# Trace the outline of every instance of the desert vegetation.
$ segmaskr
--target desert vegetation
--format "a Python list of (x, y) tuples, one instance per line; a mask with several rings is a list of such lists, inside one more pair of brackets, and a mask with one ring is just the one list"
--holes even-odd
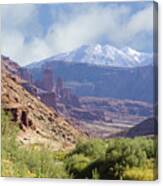
[(16, 140), (16, 136), (19, 129), (17, 124), (11, 121), (10, 115), (2, 110), (2, 124), (1, 128), (2, 136), (2, 176), (27, 177), (32, 177), (47, 178), (45, 177), (57, 178), (94, 179), (107, 179), (112, 180), (116, 179), (129, 180), (153, 180), (157, 178), (157, 159), (156, 161), (157, 153), (157, 142), (155, 138), (149, 137), (124, 138), (103, 140), (101, 139), (81, 139), (74, 150), (68, 152), (66, 151), (53, 152), (42, 147), (38, 147), (36, 144), (29, 147), (24, 147)]

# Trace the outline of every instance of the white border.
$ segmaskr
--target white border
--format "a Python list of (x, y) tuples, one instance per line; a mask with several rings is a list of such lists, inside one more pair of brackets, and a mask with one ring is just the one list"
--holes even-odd
[[(82, 186), (113, 186), (128, 185), (126, 186), (135, 185), (141, 185), (145, 186), (158, 185), (163, 185), (163, 159), (162, 161), (163, 153), (162, 143), (163, 139), (163, 98), (162, 100), (163, 92), (163, 64), (162, 66), (163, 60), (163, 52), (162, 54), (163, 47), (162, 45), (163, 39), (162, 35), (163, 31), (163, 25), (161, 20), (163, 20), (163, 0), (156, 0), (159, 4), (159, 19), (158, 23), (159, 27), (159, 180), (151, 182), (147, 181), (148, 182), (136, 181), (104, 181), (98, 180), (100, 181), (86, 180), (66, 180), (46, 179), (37, 179), (20, 178), (22, 179), (16, 178), (0, 178), (0, 185), (10, 186), (8, 185), (17, 186), (41, 186), (45, 185), (52, 186)], [(95, 2), (95, 0), (57, 0), (27, 0), (0, 0), (0, 4), (15, 3), (50, 3), (71, 2)], [(116, 2), (116, 0), (98, 0), (98, 2), (102, 2), (107, 1)], [(118, 0), (119, 2), (125, 0)], [(134, 0), (130, 0), (130, 2), (132, 1)]]

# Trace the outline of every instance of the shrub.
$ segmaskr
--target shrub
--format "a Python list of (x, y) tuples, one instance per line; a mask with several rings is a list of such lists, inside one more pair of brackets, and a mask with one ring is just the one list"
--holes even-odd
[(68, 178), (69, 176), (65, 169), (65, 166), (63, 160), (65, 156), (65, 152), (52, 152), (46, 149), (37, 150), (33, 147), (32, 146), (27, 149), (21, 147), (21, 149), (19, 145), (16, 141), (16, 136), (19, 129), (18, 128), (16, 123), (12, 122), (9, 114), (2, 111), (2, 166), (2, 176), (6, 176), (27, 177), (45, 177), (64, 178)]
[(85, 178), (86, 174), (85, 176), (84, 170), (89, 164), (90, 163), (90, 159), (86, 157), (82, 154), (77, 154), (73, 155), (71, 157), (67, 158), (65, 162), (66, 164), (66, 169), (68, 170), (69, 174), (73, 176), (73, 178)]
[(147, 181), (151, 181), (155, 179), (156, 178), (154, 173), (153, 169), (149, 169), (134, 167), (135, 168), (128, 169), (124, 171), (123, 175), (123, 179), (126, 180), (136, 180)]
[(71, 153), (59, 152), (52, 152), (42, 147), (38, 149), (34, 148), (37, 146), (32, 145), (26, 149), (20, 146), (16, 141), (16, 136), (19, 129), (17, 124), (11, 121), (10, 115), (2, 110), (2, 176), (32, 177), (41, 177), (62, 178), (79, 178), (102, 179), (124, 179), (147, 180), (151, 180), (155, 179), (158, 175), (154, 175), (154, 170), (157, 174), (156, 168), (157, 166), (156, 162), (157, 146), (156, 140), (152, 138), (139, 137), (131, 139), (127, 138), (115, 139), (110, 139), (106, 140), (96, 139), (85, 140), (77, 144), (75, 149)]
[(146, 152), (147, 158), (156, 158), (157, 150), (157, 139), (153, 138), (138, 137), (134, 139), (136, 144), (139, 144), (139, 147)]
[(115, 179), (122, 179), (122, 177), (123, 173), (127, 166), (128, 167), (132, 167), (136, 166), (138, 167), (144, 165), (145, 162), (147, 157), (145, 152), (144, 149), (141, 149), (139, 144), (134, 142), (136, 141), (132, 139), (114, 139), (116, 140), (111, 140), (111, 142), (109, 142), (108, 147), (106, 154), (106, 161), (105, 165), (106, 173), (104, 174), (108, 175), (108, 178)]
[(107, 144), (104, 140), (98, 139), (90, 139), (92, 140), (88, 140), (81, 142), (79, 142), (76, 146), (75, 150), (71, 153), (74, 154), (83, 154), (85, 156), (91, 157), (92, 159), (96, 159), (100, 157), (105, 156), (105, 152), (107, 148)]

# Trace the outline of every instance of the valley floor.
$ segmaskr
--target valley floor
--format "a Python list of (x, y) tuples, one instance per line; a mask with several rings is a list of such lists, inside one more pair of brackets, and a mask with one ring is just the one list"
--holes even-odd
[(88, 122), (82, 122), (82, 125), (85, 131), (87, 131), (90, 135), (95, 137), (98, 138), (98, 137), (101, 138), (106, 138), (111, 137), (115, 135), (117, 135), (121, 133), (125, 133), (123, 132), (127, 131), (134, 126), (133, 124), (117, 122), (98, 122), (94, 123)]

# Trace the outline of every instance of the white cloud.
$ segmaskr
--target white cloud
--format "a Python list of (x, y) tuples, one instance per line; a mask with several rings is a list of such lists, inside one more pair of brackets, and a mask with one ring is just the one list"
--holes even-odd
[[(90, 9), (86, 11), (82, 11), (73, 15), (71, 15), (71, 19), (62, 13), (62, 17), (62, 22), (52, 25), (47, 36), (46, 37), (47, 42), (52, 46), (56, 48), (57, 52), (64, 50), (69, 50), (77, 47), (83, 44), (95, 42), (103, 35), (111, 36), (114, 32), (119, 32), (119, 30), (116, 30), (118, 26), (122, 16), (127, 16), (129, 12), (129, 9), (125, 7), (117, 8), (115, 9), (99, 7), (93, 8), (95, 9), (90, 8)], [(63, 16), (64, 17), (65, 17), (65, 20), (63, 20)]]
[(152, 31), (153, 27), (153, 8), (151, 5), (150, 7), (146, 7), (148, 8), (141, 10), (143, 11), (140, 11), (131, 17), (130, 21), (127, 23), (127, 27), (126, 30), (127, 30), (133, 35), (135, 35), (141, 31)]
[[(39, 38), (42, 34), (42, 28), (38, 20), (38, 11), (36, 6), (32, 4), (24, 4), (22, 5), (1, 5), (0, 9), (1, 11), (2, 25), (0, 38), (1, 40), (1, 53), (5, 55), (9, 56), (20, 64), (24, 65), (38, 59), (42, 59), (42, 58), (47, 56), (50, 55), (49, 51), (49, 47), (47, 47), (45, 43), (43, 38)], [(27, 43), (26, 40), (29, 39)]]
[[(123, 23), (119, 24), (117, 24), (115, 30), (119, 31), (118, 32), (114, 32), (108, 37), (112, 37), (112, 40), (115, 44), (123, 47), (125, 45), (135, 46), (136, 49), (141, 49), (141, 50), (145, 49), (147, 42), (149, 45), (149, 40), (142, 40), (142, 34), (144, 39), (145, 39), (145, 36), (143, 35), (148, 35), (148, 34), (153, 32), (153, 8), (154, 7), (150, 6), (145, 8), (144, 9), (137, 12), (131, 16), (128, 20)], [(152, 38), (150, 39), (151, 43), (150, 43), (152, 46)]]
[(38, 38), (34, 38), (31, 42), (27, 43), (24, 42), (24, 37), (21, 33), (17, 32), (10, 34), (9, 33), (5, 34), (2, 35), (2, 39), (1, 40), (2, 44), (3, 44), (1, 48), (2, 52), (2, 54), (4, 54), (8, 56), (13, 59), (20, 64), (23, 65), (30, 63), (39, 59), (42, 59), (46, 57), (51, 55), (53, 53), (50, 53), (50, 49), (43, 40)]
[[(13, 5), (2, 7), (2, 32), (1, 37), (2, 49), (2, 53), (9, 56), (20, 63), (24, 65), (31, 62), (40, 60), (60, 52), (70, 50), (80, 46), (80, 45), (98, 42), (101, 37), (104, 37), (113, 44), (120, 47), (126, 45), (138, 46), (145, 47), (144, 42), (138, 44), (138, 41), (141, 42), (139, 35), (143, 38), (141, 33), (152, 32), (153, 26), (152, 19), (152, 6), (142, 9), (131, 16), (131, 8), (124, 6), (105, 7), (99, 6), (89, 6), (86, 8), (83, 6), (72, 9), (68, 15), (64, 9), (59, 10), (59, 12), (54, 12), (54, 23), (50, 26), (46, 35), (42, 34), (43, 30), (38, 18), (39, 18), (37, 5), (27, 4), (29, 5), (13, 6)], [(27, 43), (26, 39), (30, 37), (31, 38)]]
[(14, 31), (23, 32), (23, 34), (31, 34), (36, 26), (40, 26), (38, 22), (38, 11), (35, 5), (31, 4), (23, 4), (21, 5), (2, 5), (0, 6), (2, 21), (2, 31), (7, 32), (11, 30)]
[[(110, 42), (117, 46), (122, 47), (125, 45), (130, 45), (134, 46), (134, 43), (137, 44), (137, 40), (141, 41), (138, 36), (142, 32), (152, 32), (153, 27), (153, 23), (152, 19), (153, 15), (152, 6), (143, 9), (130, 16), (131, 11), (128, 7), (122, 6), (118, 6), (110, 8), (106, 7), (102, 7), (96, 6), (96, 7), (85, 10), (87, 11), (81, 10), (77, 14), (76, 12), (71, 14), (69, 18), (64, 12), (60, 12), (61, 16), (62, 14), (61, 21), (57, 24), (55, 23), (49, 30), (49, 32), (46, 37), (46, 41), (48, 42), (48, 45), (52, 46), (55, 50), (55, 52), (59, 52), (73, 49), (83, 44), (90, 43), (98, 41), (100, 37), (104, 36)], [(146, 46), (144, 41), (141, 42), (143, 43), (139, 43), (140, 48), (143, 49), (143, 46)]]

